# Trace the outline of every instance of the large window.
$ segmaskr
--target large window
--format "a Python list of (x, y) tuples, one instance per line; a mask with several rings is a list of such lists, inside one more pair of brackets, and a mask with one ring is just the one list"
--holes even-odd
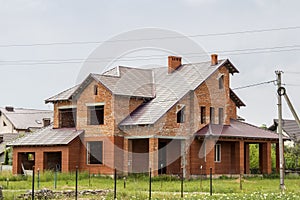
[(183, 106), (177, 113), (177, 123), (184, 123), (185, 119), (185, 115), (184, 117), (185, 113), (184, 115), (185, 107)]
[(101, 141), (90, 141), (92, 142), (87, 142), (87, 164), (102, 164), (103, 162), (103, 142)]
[(200, 113), (201, 117), (200, 115), (200, 120), (201, 124), (205, 124), (206, 122), (206, 107), (205, 106), (201, 106), (200, 109), (201, 115)]
[(88, 106), (88, 124), (91, 125), (100, 125), (104, 124), (104, 105), (100, 105), (102, 106)]
[(217, 162), (221, 162), (221, 144), (216, 144), (215, 147), (215, 156), (214, 161)]
[(76, 127), (76, 121), (77, 109), (75, 108), (59, 108), (59, 127), (62, 128), (72, 128)]
[(214, 107), (210, 107), (210, 122), (211, 124), (215, 124), (215, 112)]
[(223, 124), (224, 122), (224, 113), (223, 108), (219, 108), (219, 124)]

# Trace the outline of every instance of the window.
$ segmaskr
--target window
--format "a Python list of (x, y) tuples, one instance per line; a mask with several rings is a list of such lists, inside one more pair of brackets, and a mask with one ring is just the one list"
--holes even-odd
[(104, 105), (100, 105), (102, 106), (88, 106), (88, 124), (91, 125), (103, 125), (104, 123)]
[(215, 157), (214, 161), (217, 162), (221, 162), (221, 144), (216, 144), (215, 147)]
[(3, 125), (4, 127), (8, 125), (3, 121)]
[(35, 159), (34, 153), (29, 153), (27, 154), (28, 158), (27, 156), (28, 161), (34, 161)]
[(94, 95), (98, 95), (98, 86), (96, 85), (94, 85)]
[(205, 106), (201, 106), (200, 110), (201, 114), (200, 121), (201, 124), (205, 124), (206, 122), (206, 107)]
[(185, 121), (184, 116), (185, 107), (182, 107), (177, 113), (177, 123), (184, 123), (184, 119)]
[(219, 108), (219, 124), (223, 124), (224, 120), (224, 115), (223, 108)]
[(210, 123), (213, 124), (215, 123), (215, 119), (214, 121), (215, 117), (215, 112), (214, 107), (210, 107)]
[(71, 128), (76, 127), (76, 121), (77, 109), (75, 108), (59, 108), (59, 124), (60, 128)]
[(101, 141), (93, 141), (91, 142), (87, 142), (87, 164), (102, 164), (103, 162), (103, 142)]
[(221, 75), (218, 81), (219, 81), (219, 89), (223, 89), (224, 87), (224, 75)]

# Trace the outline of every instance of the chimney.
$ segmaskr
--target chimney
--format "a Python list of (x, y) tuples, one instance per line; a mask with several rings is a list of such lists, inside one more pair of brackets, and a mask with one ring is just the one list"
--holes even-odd
[(218, 63), (218, 55), (216, 54), (212, 54), (211, 57), (211, 66), (217, 65)]
[(176, 70), (177, 68), (181, 66), (181, 59), (182, 59), (181, 57), (173, 56), (168, 56), (168, 72), (169, 74)]
[(10, 106), (7, 106), (5, 107), (6, 111), (11, 112), (15, 111), (14, 110), (14, 107)]
[(51, 122), (50, 118), (43, 118), (43, 127), (45, 127), (49, 126)]

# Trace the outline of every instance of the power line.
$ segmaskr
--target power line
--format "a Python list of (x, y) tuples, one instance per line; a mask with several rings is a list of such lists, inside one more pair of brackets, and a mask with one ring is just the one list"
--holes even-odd
[(236, 90), (243, 89), (247, 88), (254, 87), (266, 84), (268, 84), (276, 82), (276, 80), (270, 80), (272, 81), (267, 81), (259, 83), (249, 85), (245, 86), (237, 87), (238, 88), (234, 88), (231, 90)]
[[(287, 45), (285, 46), (264, 47), (229, 50), (217, 51), (203, 53), (199, 53), (193, 52), (182, 54), (190, 58), (204, 56), (212, 53), (216, 53), (224, 55), (236, 55), (251, 54), (270, 53), (290, 51), (300, 51), (300, 45)], [(0, 60), (0, 65), (32, 65), (55, 64), (74, 64), (86, 62), (90, 63), (109, 62), (116, 58), (112, 57), (105, 57), (103, 58), (97, 58), (85, 59), (81, 58), (59, 59), (50, 59), (28, 60)], [(158, 54), (154, 55), (134, 56), (117, 59), (119, 61), (126, 61), (149, 60), (156, 60), (165, 59), (167, 55)]]
[(76, 45), (95, 44), (99, 44), (107, 42), (111, 43), (118, 42), (138, 41), (159, 40), (167, 39), (186, 38), (202, 37), (221, 36), (233, 35), (242, 34), (259, 33), (277, 31), (293, 30), (300, 29), (300, 26), (292, 26), (288, 27), (271, 28), (267, 29), (257, 29), (240, 31), (230, 32), (211, 33), (205, 34), (201, 34), (182, 36), (170, 36), (151, 38), (128, 39), (111, 40), (105, 41), (83, 41), (63, 42), (56, 42), (42, 43), (22, 44), (1, 44), (0, 46), (1, 48), (10, 47), (23, 47), (44, 46), (65, 45)]

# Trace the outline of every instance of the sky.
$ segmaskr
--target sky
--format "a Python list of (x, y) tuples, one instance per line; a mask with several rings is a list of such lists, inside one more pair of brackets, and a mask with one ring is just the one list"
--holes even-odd
[[(60, 1), (56, 0), (0, 0), (0, 106), (11, 105), (17, 107), (48, 109), (52, 109), (52, 104), (45, 104), (44, 100), (78, 83), (85, 60), (98, 51), (116, 56), (115, 49), (128, 47), (133, 43), (139, 41), (130, 41), (112, 44), (106, 52), (103, 42), (119, 38), (157, 38), (157, 34), (151, 33), (150, 29), (163, 30), (163, 36), (170, 36), (167, 34), (183, 35), (208, 54), (217, 52), (221, 59), (228, 58), (240, 72), (231, 78), (231, 88), (235, 88), (273, 80), (276, 78), (275, 69), (284, 71), (282, 78), (289, 96), (296, 110), (300, 110), (300, 47), (300, 14), (298, 10), (300, 2), (296, 0), (246, 0), (242, 1), (226, 0), (167, 0), (163, 1), (151, 0), (116, 0), (112, 1), (90, 0), (83, 1), (69, 0)], [(276, 85), (271, 83), (253, 87), (234, 90), (246, 105), (238, 110), (238, 115), (244, 118), (248, 122), (259, 126), (263, 124), (271, 125), (274, 118), (277, 118), (277, 106)], [(139, 60), (132, 59), (115, 62), (111, 62), (110, 66), (119, 64), (128, 66), (167, 65), (167, 57), (163, 58)], [(131, 57), (162, 54), (166, 56), (173, 50), (146, 47), (142, 49), (143, 42), (140, 47), (127, 52), (122, 57)], [(283, 99), (283, 118), (292, 119), (291, 114)], [(102, 69), (106, 68), (107, 62), (94, 63)], [(176, 37), (169, 41), (174, 44), (183, 44)], [(187, 48), (179, 52), (188, 56), (190, 52)], [(204, 60), (194, 56), (193, 61)], [(256, 30), (270, 30), (268, 31), (254, 31)]]

